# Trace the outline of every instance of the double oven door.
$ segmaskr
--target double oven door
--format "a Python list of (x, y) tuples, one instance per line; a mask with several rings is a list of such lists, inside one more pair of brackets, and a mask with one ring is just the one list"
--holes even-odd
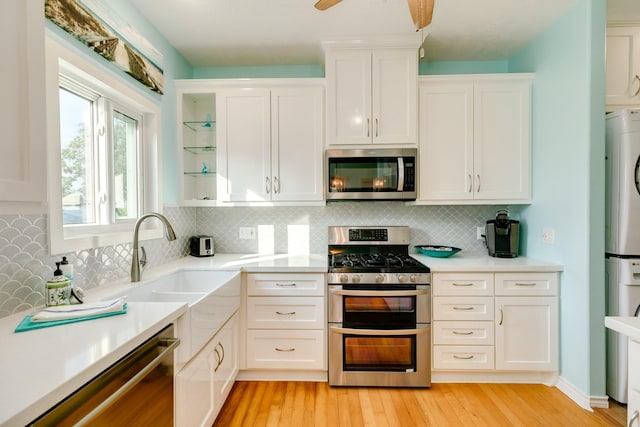
[(337, 386), (371, 386), (426, 387), (430, 386), (430, 285), (384, 287), (360, 285), (356, 288), (340, 285), (329, 285), (329, 384)]

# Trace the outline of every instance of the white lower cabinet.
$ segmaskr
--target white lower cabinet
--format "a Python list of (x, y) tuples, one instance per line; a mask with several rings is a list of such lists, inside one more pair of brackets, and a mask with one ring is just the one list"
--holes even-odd
[(630, 427), (636, 427), (640, 426), (640, 364), (636, 362), (640, 360), (640, 343), (629, 338), (628, 359), (634, 363), (629, 363), (628, 374), (628, 392), (627, 415), (627, 425)]
[(181, 427), (200, 426), (211, 426), (225, 401), (233, 385), (238, 372), (238, 345), (239, 329), (238, 314), (236, 313), (229, 319), (225, 325), (207, 344), (176, 376), (176, 425)]
[(246, 320), (247, 324), (246, 369), (281, 370), (327, 370), (326, 354), (325, 275), (300, 273), (282, 274), (270, 273), (268, 274), (247, 274)]
[(433, 371), (458, 371), (545, 372), (558, 371), (558, 273), (517, 272), (513, 273), (497, 273), (433, 273)]

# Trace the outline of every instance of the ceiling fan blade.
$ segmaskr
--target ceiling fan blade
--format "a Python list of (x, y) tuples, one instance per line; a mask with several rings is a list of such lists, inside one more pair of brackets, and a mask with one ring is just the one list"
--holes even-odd
[(434, 0), (408, 0), (409, 9), (413, 21), (416, 26), (416, 30), (423, 28), (431, 23), (432, 19), (434, 4)]
[(343, 0), (318, 0), (315, 4), (315, 8), (319, 10), (325, 10), (335, 5), (341, 1)]

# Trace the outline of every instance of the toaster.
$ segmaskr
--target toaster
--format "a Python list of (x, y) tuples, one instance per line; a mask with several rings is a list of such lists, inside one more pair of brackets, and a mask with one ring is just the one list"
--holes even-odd
[(197, 257), (206, 257), (214, 255), (214, 244), (213, 237), (209, 236), (200, 235), (196, 236), (192, 236), (190, 239), (190, 255)]

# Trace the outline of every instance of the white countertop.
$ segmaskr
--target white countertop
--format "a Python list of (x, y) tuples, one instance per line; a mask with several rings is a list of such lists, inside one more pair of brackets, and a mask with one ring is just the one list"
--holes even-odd
[[(130, 303), (126, 314), (19, 333), (12, 332), (25, 315), (39, 311), (42, 307), (0, 319), (0, 376), (2, 385), (0, 389), (0, 425), (23, 425), (31, 421), (147, 339), (187, 311), (184, 303)], [(218, 254), (212, 257), (198, 258), (189, 256), (142, 272), (142, 283), (179, 270), (232, 270), (253, 273), (283, 272), (300, 273), (326, 273), (328, 265), (327, 254), (294, 255)], [(433, 272), (480, 271), (562, 271), (562, 266), (521, 257), (513, 259), (494, 258), (481, 254), (466, 254), (460, 253), (445, 259), (433, 258), (418, 254), (411, 255), (430, 267)], [(96, 301), (135, 286), (125, 279), (87, 291), (87, 301)]]
[(410, 254), (417, 260), (430, 267), (432, 273), (445, 272), (464, 272), (468, 271), (479, 272), (558, 272), (563, 270), (563, 265), (537, 260), (528, 257), (502, 258), (491, 257), (486, 254), (470, 253), (466, 253), (463, 251), (448, 258), (439, 258), (431, 257), (421, 254)]
[(605, 319), (605, 326), (608, 328), (627, 336), (632, 339), (640, 342), (640, 317), (622, 316), (606, 316)]

